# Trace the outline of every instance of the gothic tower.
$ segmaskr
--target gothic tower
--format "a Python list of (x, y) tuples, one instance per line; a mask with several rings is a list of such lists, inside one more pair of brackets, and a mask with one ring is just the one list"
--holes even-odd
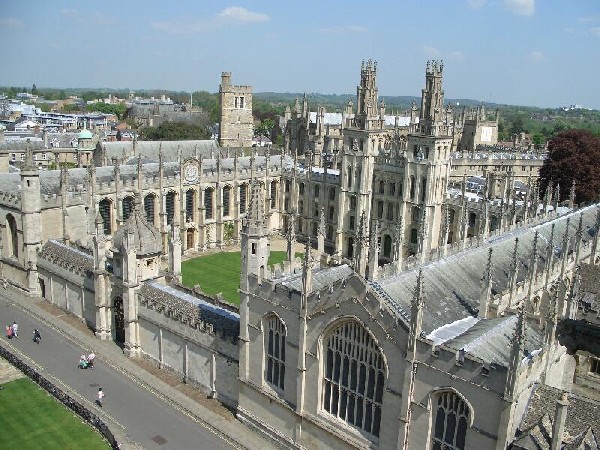
[(422, 91), (421, 108), (417, 132), (409, 134), (408, 139), (404, 184), (403, 190), (404, 194), (402, 210), (403, 221), (406, 225), (406, 233), (405, 240), (409, 254), (424, 254), (444, 243), (441, 236), (442, 212), (450, 170), (450, 155), (452, 144), (451, 130), (446, 117), (442, 84), (443, 62), (429, 61), (426, 67), (426, 80), (425, 87)]
[(219, 89), (220, 97), (220, 119), (219, 142), (220, 146), (225, 147), (251, 147), (253, 134), (252, 97), (253, 90), (251, 86), (235, 86), (231, 84), (231, 72), (223, 72)]
[(246, 380), (248, 376), (249, 364), (249, 332), (248, 328), (249, 320), (250, 283), (249, 276), (256, 275), (259, 284), (264, 278), (270, 253), (269, 230), (264, 201), (264, 188), (261, 182), (253, 179), (251, 186), (251, 197), (247, 215), (242, 221), (241, 240), (240, 309), (240, 339), (241, 343), (239, 369), (240, 379)]
[(349, 208), (339, 208), (338, 217), (338, 229), (336, 233), (336, 254), (361, 262), (355, 269), (364, 277), (368, 258), (368, 248), (369, 226), (371, 222), (372, 184), (375, 159), (383, 148), (385, 139), (385, 105), (379, 104), (376, 80), (377, 66), (376, 62), (369, 60), (361, 64), (361, 79), (357, 91), (357, 109), (354, 115), (348, 114), (346, 120), (340, 171), (341, 182), (340, 205), (349, 205)]

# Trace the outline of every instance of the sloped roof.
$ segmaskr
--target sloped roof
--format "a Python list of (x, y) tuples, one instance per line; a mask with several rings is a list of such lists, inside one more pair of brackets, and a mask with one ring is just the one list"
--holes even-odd
[(159, 150), (163, 152), (163, 161), (178, 161), (180, 152), (183, 160), (189, 158), (201, 158), (210, 157), (212, 153), (215, 157), (220, 151), (223, 157), (226, 152), (218, 146), (217, 142), (213, 140), (186, 140), (184, 141), (135, 141), (135, 153), (134, 150), (134, 141), (101, 142), (101, 146), (104, 153), (109, 160), (113, 158), (120, 158), (141, 155), (147, 158), (157, 161), (159, 160)]
[[(553, 423), (557, 400), (563, 395), (564, 391), (544, 385), (539, 385), (533, 392), (528, 402), (525, 414), (520, 425), (515, 444), (516, 449), (530, 449), (541, 450), (550, 449)], [(570, 393), (567, 393), (569, 403), (563, 438), (564, 449), (573, 450), (597, 450), (600, 445), (600, 402)]]

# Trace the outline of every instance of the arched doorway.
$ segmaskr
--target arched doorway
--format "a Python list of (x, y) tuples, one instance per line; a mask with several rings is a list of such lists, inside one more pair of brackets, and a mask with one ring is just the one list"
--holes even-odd
[(119, 343), (125, 343), (125, 330), (124, 307), (124, 302), (122, 297), (119, 296), (114, 298), (114, 304), (113, 308), (114, 318), (115, 340)]

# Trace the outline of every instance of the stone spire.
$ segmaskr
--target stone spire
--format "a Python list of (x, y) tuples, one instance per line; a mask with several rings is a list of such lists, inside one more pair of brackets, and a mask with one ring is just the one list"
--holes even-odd
[(414, 353), (416, 349), (416, 342), (422, 330), (422, 326), (424, 303), (423, 272), (420, 268), (417, 278), (415, 287), (411, 301), (411, 309), (410, 330), (408, 346), (409, 345), (408, 351)]
[(371, 231), (371, 234), (369, 242), (369, 260), (368, 264), (369, 272), (367, 276), (368, 280), (373, 280), (377, 279), (379, 264), (378, 266), (379, 252), (379, 245), (378, 241), (379, 229), (379, 220), (375, 219), (375, 224)]
[(555, 253), (554, 245), (555, 223), (552, 223), (551, 228), (551, 233), (548, 242), (546, 258), (546, 263), (545, 272), (546, 272), (544, 284), (544, 289), (547, 290), (549, 285), (549, 281), (553, 267), (554, 252)]
[(321, 207), (318, 230), (318, 251), (319, 255), (325, 254), (324, 246), (324, 242), (326, 234), (326, 227), (325, 218), (324, 207)]
[(398, 270), (400, 270), (402, 262), (402, 249), (403, 227), (403, 223), (401, 215), (395, 228), (393, 238), (393, 253), (392, 258), (395, 263)]
[(566, 270), (566, 265), (568, 260), (569, 250), (569, 237), (570, 217), (568, 217), (566, 221), (565, 231), (563, 236), (561, 248), (561, 270), (560, 279), (564, 279), (565, 274)]
[(517, 319), (512, 341), (507, 379), (505, 387), (505, 398), (509, 400), (513, 400), (517, 390), (518, 372), (522, 361), (525, 355), (525, 315), (523, 306), (521, 305), (518, 310)]
[(31, 140), (28, 138), (26, 142), (26, 151), (25, 160), (23, 166), (23, 170), (28, 171), (38, 170), (35, 164), (33, 150)]
[(482, 289), (480, 297), (479, 307), (478, 318), (483, 319), (488, 318), (489, 304), (491, 300), (492, 288), (493, 283), (492, 270), (492, 257), (493, 249), (491, 246), (488, 251), (488, 256), (485, 273), (482, 279)]
[(518, 247), (519, 241), (518, 237), (515, 238), (515, 242), (510, 269), (509, 288), (510, 289), (509, 296), (509, 307), (513, 306), (512, 305), (512, 301), (514, 297), (517, 285), (518, 273)]
[(575, 179), (573, 179), (570, 190), (569, 201), (569, 208), (572, 209), (573, 209), (575, 205), (576, 189), (576, 183)]
[(557, 211), (558, 207), (560, 203), (560, 183), (557, 183), (555, 191), (554, 190), (553, 207), (554, 211)]
[(250, 185), (251, 193), (246, 217), (243, 220), (243, 226), (246, 226), (257, 231), (265, 229), (266, 230), (267, 225), (266, 220), (265, 208), (262, 184), (257, 180), (253, 180)]
[(302, 302), (301, 307), (303, 311), (306, 311), (308, 295), (312, 292), (312, 269), (313, 261), (312, 257), (311, 238), (309, 237), (306, 242), (305, 245), (304, 257), (302, 267), (302, 294), (301, 299)]
[(583, 213), (581, 213), (579, 217), (578, 227), (576, 232), (575, 239), (575, 265), (578, 265), (580, 260), (581, 248), (582, 244), (583, 232)]
[(367, 231), (366, 220), (365, 212), (363, 211), (360, 219), (358, 228), (356, 234), (356, 251), (354, 255), (354, 268), (356, 272), (360, 275), (364, 277), (365, 276), (367, 259), (367, 239), (366, 235)]
[(538, 254), (537, 246), (538, 244), (538, 238), (539, 234), (537, 229), (534, 234), (533, 244), (529, 266), (529, 274), (528, 301), (531, 302), (532, 300), (532, 295), (534, 286), (537, 276)]
[(296, 214), (292, 213), (288, 215), (287, 227), (286, 232), (286, 243), (287, 261), (291, 264), (294, 259), (295, 227), (295, 215)]
[(529, 206), (531, 198), (531, 188), (532, 190), (531, 176), (528, 176), (527, 185), (527, 190), (525, 200), (523, 206), (523, 221), (526, 222), (529, 217), (529, 212), (530, 206)]

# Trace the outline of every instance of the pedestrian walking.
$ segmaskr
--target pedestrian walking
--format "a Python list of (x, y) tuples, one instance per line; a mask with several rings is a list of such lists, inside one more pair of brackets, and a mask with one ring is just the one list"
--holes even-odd
[(18, 340), (18, 325), (16, 321), (14, 321), (12, 327), (12, 333), (13, 337), (17, 338)]
[(9, 325), (7, 326), (6, 327), (6, 335), (8, 339), (12, 339), (12, 327), (13, 326)]
[(94, 369), (94, 363), (96, 355), (93, 351), (88, 355), (87, 360), (88, 364), (88, 368), (93, 369)]
[(103, 406), (103, 399), (105, 396), (105, 394), (102, 388), (100, 387), (97, 394), (97, 398), (96, 402), (100, 408), (101, 407)]

